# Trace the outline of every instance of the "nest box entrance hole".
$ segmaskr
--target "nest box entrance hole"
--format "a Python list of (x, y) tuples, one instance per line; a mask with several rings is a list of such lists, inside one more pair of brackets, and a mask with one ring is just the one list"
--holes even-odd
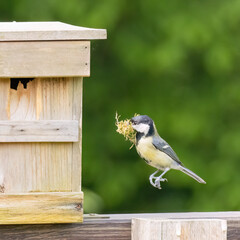
[(33, 78), (11, 78), (10, 81), (10, 88), (16, 90), (17, 90), (17, 88), (20, 81), (23, 85), (24, 89), (27, 89), (27, 84), (31, 81), (35, 79)]

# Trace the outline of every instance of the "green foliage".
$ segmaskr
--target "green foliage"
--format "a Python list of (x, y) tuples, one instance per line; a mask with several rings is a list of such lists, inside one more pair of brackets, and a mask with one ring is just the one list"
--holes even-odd
[[(131, 1), (117, 0), (73, 0), (69, 1), (45, 0), (10, 0), (0, 2), (0, 21), (61, 21), (77, 25), (98, 28), (106, 28), (108, 32), (108, 40), (92, 42), (92, 58), (91, 77), (84, 80), (83, 150), (83, 185), (86, 189), (86, 199), (87, 211), (110, 212), (206, 211), (227, 210), (240, 210), (239, 172), (240, 150), (240, 67), (240, 35), (239, 31), (240, 21), (240, 4), (239, 0), (179, 1), (135, 0)], [(186, 167), (197, 173), (206, 181), (208, 185), (201, 185), (182, 173), (172, 170), (167, 174), (168, 182), (162, 184), (163, 190), (154, 189), (148, 182), (148, 177), (154, 170), (141, 160), (134, 149), (129, 150), (130, 144), (115, 131), (114, 119), (116, 110), (125, 118), (130, 118), (134, 113), (147, 114), (154, 119), (161, 136), (171, 144)]]

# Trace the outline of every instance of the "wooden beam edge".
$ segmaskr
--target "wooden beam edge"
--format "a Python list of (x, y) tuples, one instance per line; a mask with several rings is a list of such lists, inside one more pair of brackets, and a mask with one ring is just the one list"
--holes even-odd
[(68, 223), (83, 222), (83, 192), (50, 192), (44, 193), (40, 193), (34, 193), (8, 194), (4, 193), (0, 194), (0, 224), (35, 224), (58, 223)]
[(28, 121), (10, 121), (2, 120), (0, 123), (0, 142), (79, 142), (79, 125), (78, 121), (74, 120), (50, 120)]

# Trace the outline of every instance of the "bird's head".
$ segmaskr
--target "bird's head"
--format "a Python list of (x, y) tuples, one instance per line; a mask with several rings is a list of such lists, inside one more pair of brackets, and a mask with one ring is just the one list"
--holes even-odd
[(130, 122), (131, 121), (133, 129), (140, 133), (144, 134), (146, 136), (150, 136), (154, 134), (155, 133), (155, 129), (153, 120), (149, 117), (146, 115), (140, 115), (132, 118), (131, 118)]

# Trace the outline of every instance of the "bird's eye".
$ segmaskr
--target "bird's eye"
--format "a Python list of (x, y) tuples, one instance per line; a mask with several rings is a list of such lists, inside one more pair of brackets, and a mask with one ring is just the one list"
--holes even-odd
[(131, 123), (135, 125), (137, 124), (137, 122), (133, 120), (131, 120)]

